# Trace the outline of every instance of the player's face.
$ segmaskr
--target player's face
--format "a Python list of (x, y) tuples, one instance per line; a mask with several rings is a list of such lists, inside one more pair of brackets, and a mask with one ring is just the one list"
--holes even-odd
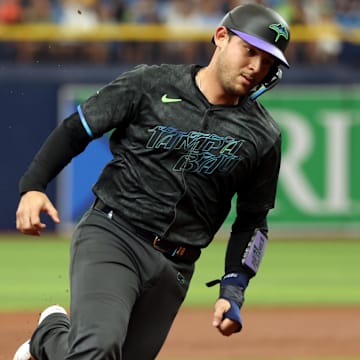
[(273, 56), (251, 45), (235, 35), (229, 35), (220, 50), (217, 60), (217, 77), (224, 92), (231, 96), (236, 96), (240, 97), (245, 95), (256, 85), (261, 82), (271, 69), (274, 64), (275, 60)]

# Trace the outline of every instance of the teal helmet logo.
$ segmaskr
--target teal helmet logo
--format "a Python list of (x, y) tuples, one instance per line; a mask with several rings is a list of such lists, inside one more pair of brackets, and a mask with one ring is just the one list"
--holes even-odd
[(283, 36), (287, 41), (289, 38), (289, 33), (286, 27), (283, 25), (279, 23), (277, 24), (271, 24), (269, 27), (269, 29), (274, 30), (276, 33), (277, 34), (275, 40), (274, 40), (276, 44), (278, 42), (281, 36)]

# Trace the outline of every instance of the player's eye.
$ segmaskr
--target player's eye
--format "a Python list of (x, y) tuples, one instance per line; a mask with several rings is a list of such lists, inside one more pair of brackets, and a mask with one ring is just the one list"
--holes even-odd
[(256, 51), (255, 49), (248, 45), (243, 45), (243, 47), (246, 53), (250, 56), (252, 56), (256, 55)]
[(274, 57), (265, 57), (262, 59), (262, 63), (264, 66), (271, 67), (274, 65), (275, 61), (273, 58)]

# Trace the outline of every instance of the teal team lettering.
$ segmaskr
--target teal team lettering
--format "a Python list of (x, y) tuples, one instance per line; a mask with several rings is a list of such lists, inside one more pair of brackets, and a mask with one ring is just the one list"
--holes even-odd
[(240, 159), (240, 149), (244, 141), (228, 136), (223, 137), (215, 134), (210, 134), (193, 131), (189, 132), (183, 131), (176, 128), (163, 126), (157, 126), (150, 130), (151, 136), (147, 144), (147, 148), (154, 149), (161, 149), (180, 152), (180, 156), (173, 168), (174, 171), (183, 171), (196, 173), (211, 174), (216, 171), (220, 173), (229, 173), (236, 165)]

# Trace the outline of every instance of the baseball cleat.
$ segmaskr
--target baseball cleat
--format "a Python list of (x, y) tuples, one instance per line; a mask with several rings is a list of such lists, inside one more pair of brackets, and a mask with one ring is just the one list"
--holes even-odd
[(65, 315), (67, 315), (67, 313), (65, 309), (59, 305), (52, 305), (45, 309), (40, 315), (39, 321), (38, 324), (41, 324), (42, 321), (44, 321), (44, 319), (50, 315), (57, 313), (61, 313)]
[(28, 340), (20, 346), (17, 350), (13, 358), (13, 360), (36, 360), (31, 356), (30, 351), (30, 340)]
[[(29, 339), (19, 347), (16, 352), (13, 358), (13, 360), (37, 360), (31, 356), (30, 351), (30, 339)], [(62, 307), (58, 305), (52, 305), (47, 308), (42, 312), (41, 313), (39, 319), (38, 324), (43, 323), (41, 322), (50, 315), (58, 313), (63, 313), (61, 314), (67, 315), (67, 314), (66, 310)]]

